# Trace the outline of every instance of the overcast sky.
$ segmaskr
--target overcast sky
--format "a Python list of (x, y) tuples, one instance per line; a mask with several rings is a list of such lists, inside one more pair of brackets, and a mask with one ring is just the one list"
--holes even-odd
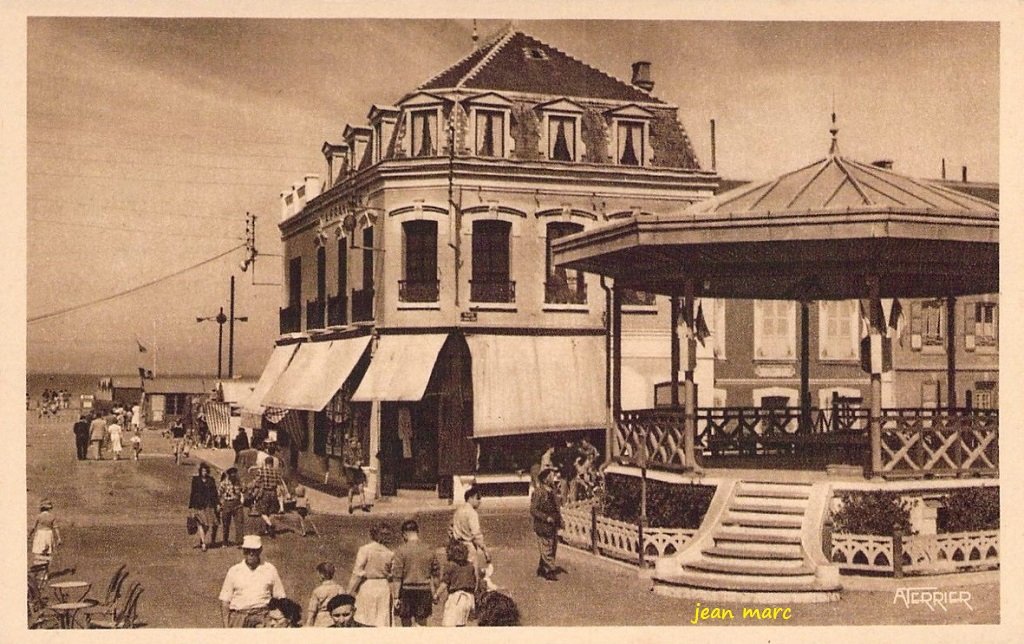
[[(28, 22), (27, 309), (28, 319), (116, 293), (195, 265), (241, 244), (246, 211), (259, 215), (258, 247), (265, 254), (280, 253), (278, 193), (308, 172), (325, 174), (321, 143), (338, 141), (346, 123), (363, 124), (371, 103), (390, 104), (470, 51), (472, 20), (271, 20), (32, 18)], [(953, 177), (966, 164), (970, 180), (999, 180), (999, 26), (992, 23), (822, 23), (559, 21), (519, 21), (521, 30), (626, 81), (633, 61), (650, 60), (656, 96), (676, 105), (703, 165), (710, 165), (709, 119), (716, 118), (718, 171), (725, 178), (764, 179), (820, 159), (828, 150), (829, 114), (835, 99), (841, 152), (858, 160), (894, 159), (896, 172), (937, 178), (943, 156)], [(236, 373), (258, 376), (276, 335), (280, 287), (252, 285), (253, 272), (239, 273), (241, 251), (130, 295), (28, 325), (28, 371), (131, 373), (139, 363), (136, 337), (149, 348), (144, 365), (161, 373), (213, 373), (216, 369), (217, 324), (194, 322), (228, 304), (229, 275), (237, 274), (237, 313), (251, 320), (236, 327)], [(263, 284), (281, 282), (280, 258), (259, 259), (254, 278)], [(478, 24), (484, 38), (505, 23), (494, 19)]]

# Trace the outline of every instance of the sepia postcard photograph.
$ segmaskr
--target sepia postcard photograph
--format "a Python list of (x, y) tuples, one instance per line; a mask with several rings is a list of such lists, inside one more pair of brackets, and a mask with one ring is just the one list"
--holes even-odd
[[(22, 641), (61, 641), (33, 630), (192, 629), (185, 638), (212, 642), (219, 628), (304, 628), (361, 627), (671, 627), (648, 631), (593, 631), (594, 636), (640, 640), (823, 637), (893, 639), (907, 627), (930, 627), (908, 639), (1012, 641), (1005, 627), (1019, 621), (1007, 520), (1015, 481), (1012, 444), (1000, 450), (1000, 407), (1013, 413), (1016, 351), (1014, 275), (1000, 279), (1000, 245), (1015, 238), (1000, 226), (1000, 203), (1019, 206), (1020, 179), (1006, 166), (1007, 126), (1022, 104), (1006, 80), (1022, 15), (1019, 4), (992, 2), (943, 14), (948, 4), (823, 4), (737, 2), (714, 9), (654, 4), (408, 3), (373, 7), (352, 3), (20, 3), (2, 14), (9, 31), (4, 138), (14, 152), (2, 169), (15, 205), (5, 232), (9, 249), (4, 394), (13, 461), (5, 483), (13, 516), (3, 622)], [(591, 636), (577, 629), (543, 639)]]

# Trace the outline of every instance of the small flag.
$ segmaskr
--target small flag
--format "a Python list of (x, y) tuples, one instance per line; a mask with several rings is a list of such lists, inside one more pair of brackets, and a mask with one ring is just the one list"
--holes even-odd
[(137, 343), (139, 352), (142, 353), (146, 353), (147, 349), (141, 342), (137, 337), (136, 339)]
[(695, 324), (695, 337), (700, 342), (701, 346), (705, 346), (705, 339), (712, 335), (704, 316), (701, 301), (698, 306)]
[(900, 346), (903, 347), (903, 339), (902, 335), (903, 327), (903, 312), (901, 302), (897, 299), (893, 299), (888, 324), (891, 338), (894, 334), (897, 339)]
[(884, 330), (886, 326), (884, 311), (880, 299), (873, 300), (865, 298), (860, 300), (860, 315), (866, 326), (869, 334), (872, 328), (880, 330)]

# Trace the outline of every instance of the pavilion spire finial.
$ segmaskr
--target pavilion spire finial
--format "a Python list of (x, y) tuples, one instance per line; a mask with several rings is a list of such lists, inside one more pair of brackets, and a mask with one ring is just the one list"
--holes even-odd
[(472, 36), (473, 48), (475, 51), (478, 47), (479, 41), (479, 37), (477, 25), (477, 20), (473, 18), (473, 27)]
[(829, 131), (832, 137), (829, 153), (832, 157), (838, 155), (839, 149), (837, 136), (839, 129), (836, 123), (836, 114), (833, 106), (833, 110), (831, 114), (831, 127)]

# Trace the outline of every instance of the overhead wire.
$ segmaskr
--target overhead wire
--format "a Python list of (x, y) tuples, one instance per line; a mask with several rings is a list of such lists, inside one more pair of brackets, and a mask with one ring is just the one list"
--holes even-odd
[(149, 215), (155, 214), (179, 217), (193, 219), (207, 219), (223, 221), (239, 221), (239, 216), (219, 215), (209, 215), (190, 213), (167, 211), (148, 208), (134, 208), (98, 202), (66, 200), (49, 197), (34, 197), (29, 199), (30, 202), (40, 201), (99, 208), (106, 210), (116, 210), (132, 212)]
[(86, 222), (57, 220), (33, 217), (28, 217), (29, 221), (58, 225), (83, 227), (122, 232), (130, 232), (150, 234), (166, 234), (181, 237), (196, 238), (214, 240), (240, 240), (240, 237), (232, 237), (218, 236), (184, 233), (178, 231), (170, 230), (150, 229), (134, 228), (119, 226), (108, 226)]
[(246, 244), (239, 244), (219, 254), (197, 263), (169, 274), (119, 292), (89, 301), (28, 318), (27, 322), (30, 324), (73, 312), (112, 300), (141, 290), (173, 278), (222, 258), (237, 250), (244, 248)]
[(180, 179), (166, 179), (150, 177), (112, 175), (94, 175), (86, 174), (40, 171), (29, 171), (27, 175), (54, 176), (68, 178), (103, 179), (108, 180), (129, 181), (205, 185), (227, 185), (257, 187), (270, 187), (281, 188), (282, 184), (278, 182), (256, 182), (218, 181), (204, 181)]

